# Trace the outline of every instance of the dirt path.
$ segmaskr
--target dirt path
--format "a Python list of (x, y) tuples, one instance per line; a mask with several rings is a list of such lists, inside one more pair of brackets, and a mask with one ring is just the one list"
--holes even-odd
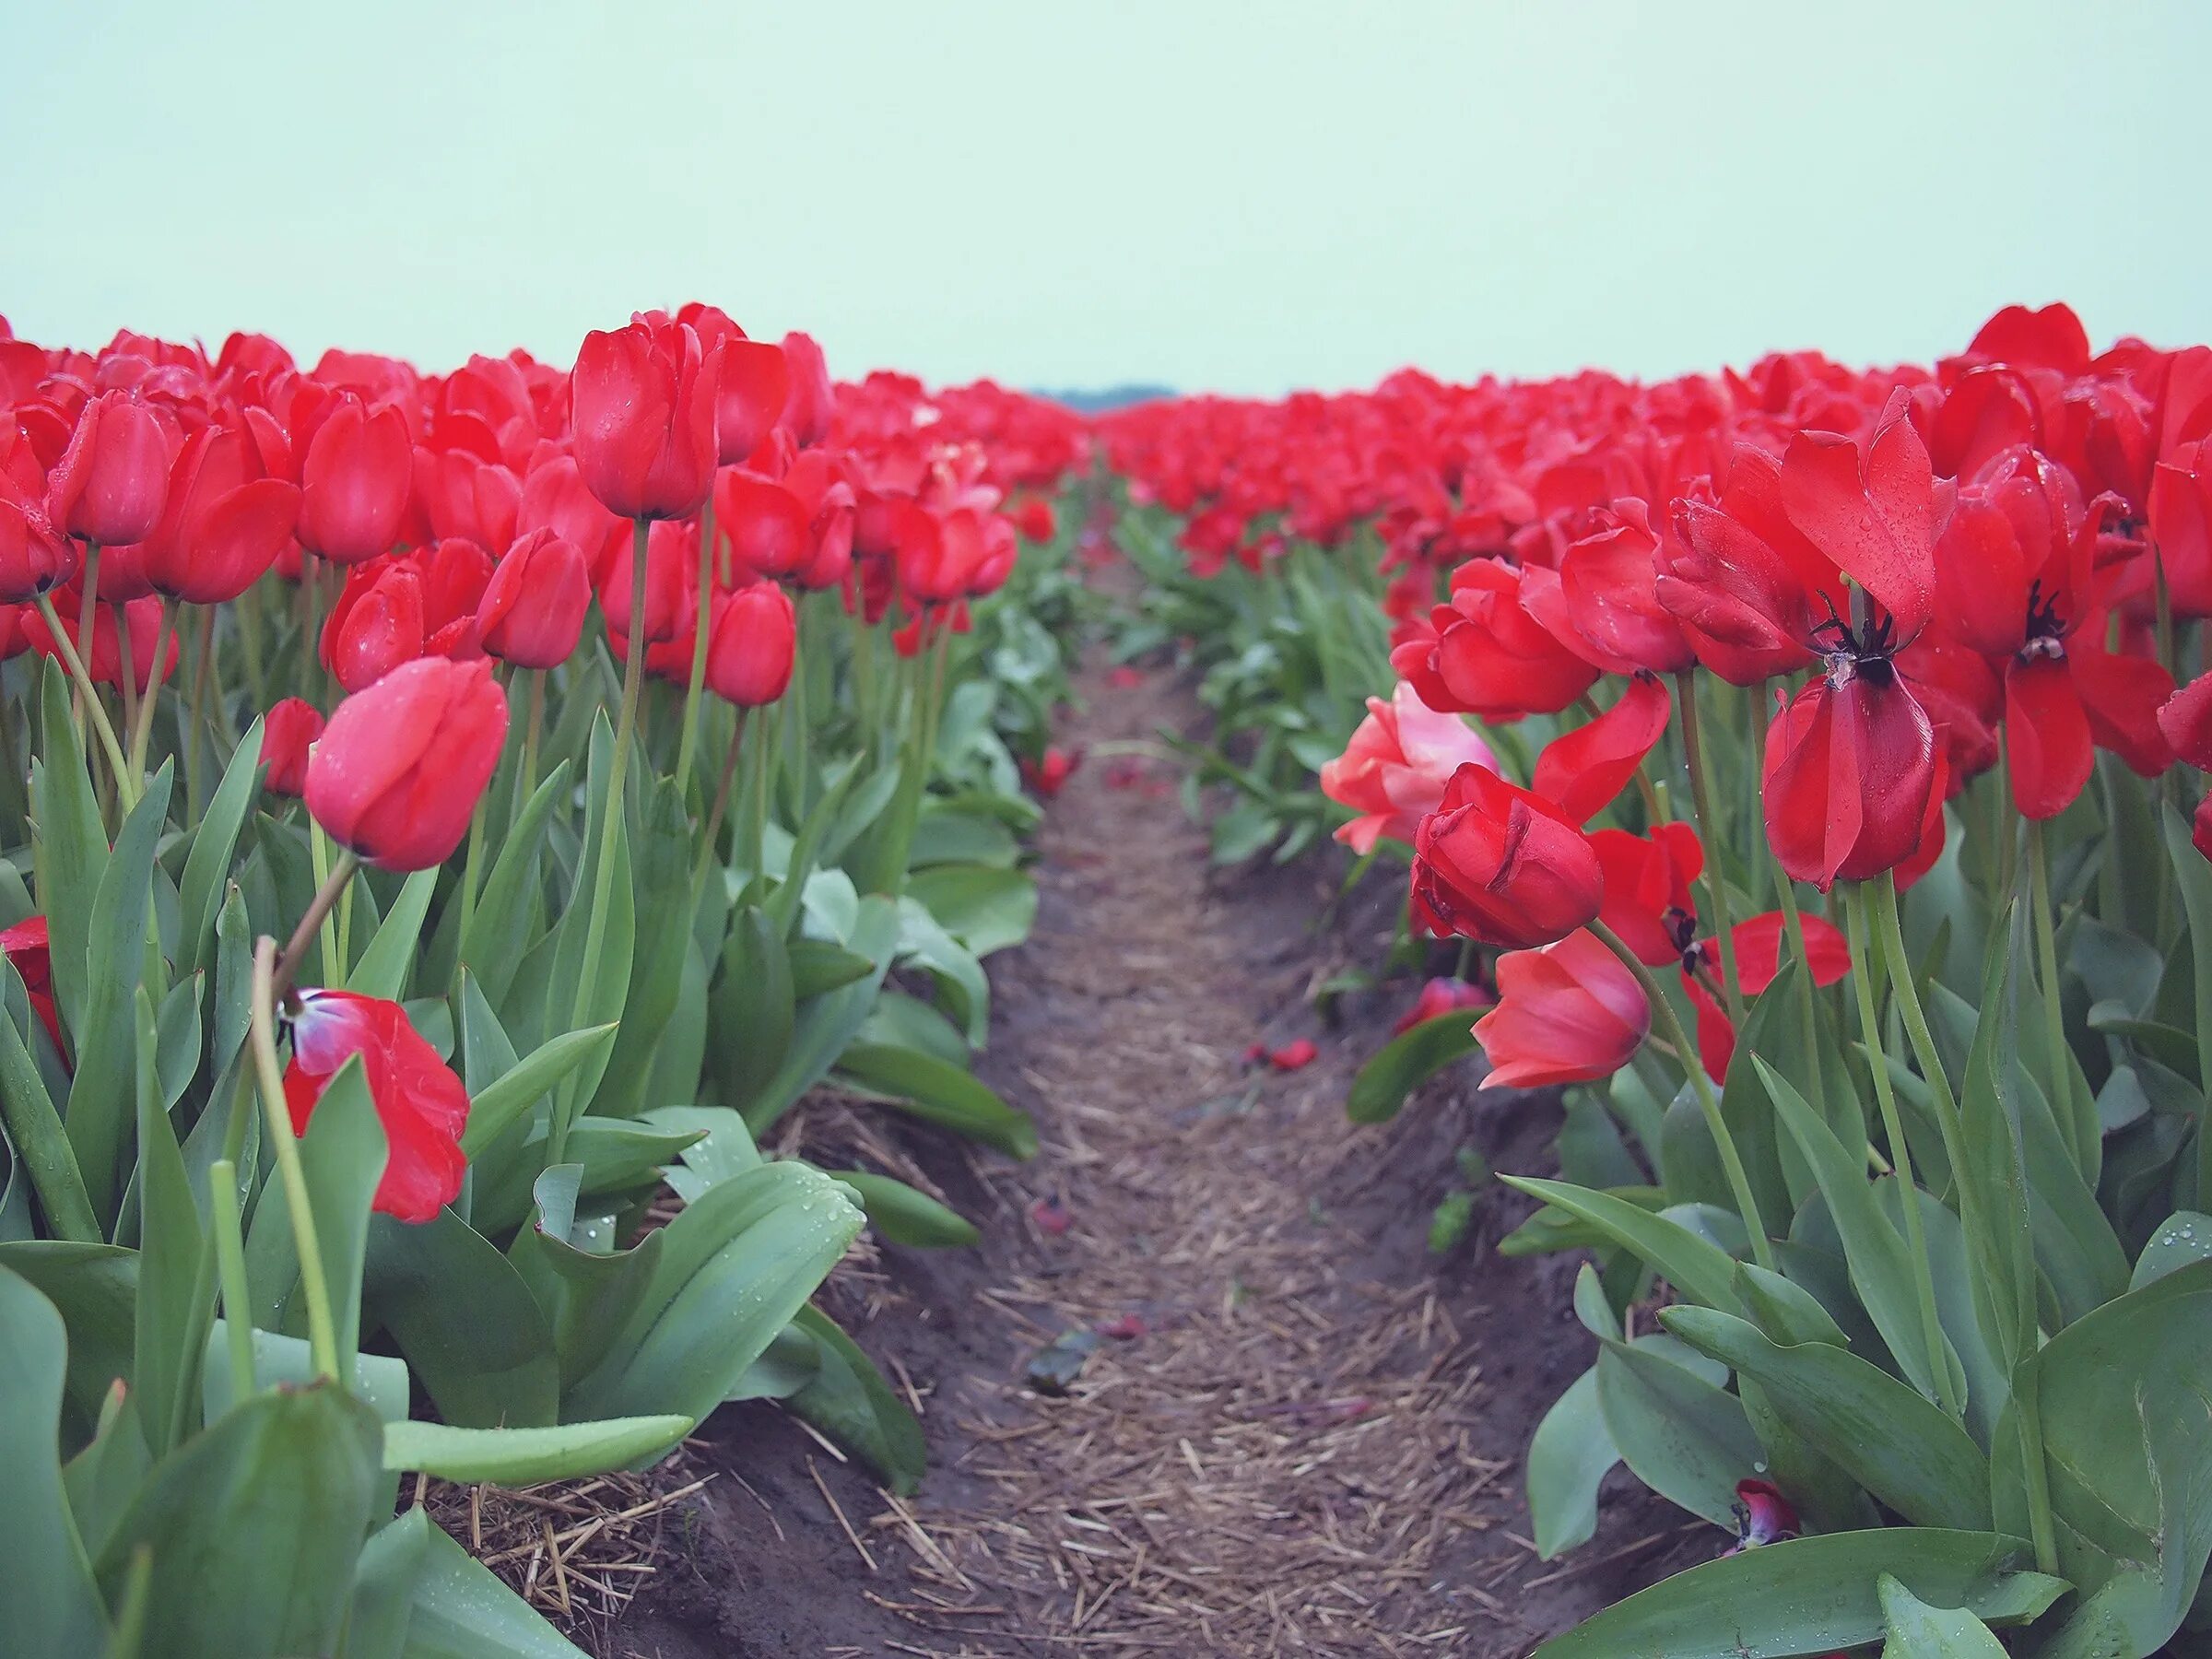
[[(1499, 1168), (1537, 1168), (1553, 1118), (1541, 1100), (1474, 1100), (1464, 1083), (1434, 1088), (1389, 1130), (1350, 1130), (1340, 1106), (1350, 1072), (1380, 1041), (1394, 1006), (1356, 1010), (1348, 1030), (1324, 1031), (1305, 998), (1338, 956), (1373, 962), (1374, 939), (1316, 937), (1325, 874), (1271, 872), (1223, 885), (1207, 872), (1205, 841), (1164, 789), (1167, 771), (1092, 757), (1053, 805), (1038, 845), (1042, 900), (1034, 939), (992, 964), (998, 1006), (984, 1075), (1039, 1119), (1045, 1150), (1019, 1169), (828, 1111), (804, 1126), (808, 1149), (863, 1132), (981, 1222), (986, 1241), (971, 1252), (883, 1253), (840, 1274), (829, 1306), (909, 1388), (931, 1439), (932, 1473), (917, 1499), (897, 1504), (769, 1406), (721, 1413), (714, 1436), (730, 1453), (688, 1573), (671, 1572), (605, 1649), (624, 1655), (1521, 1654), (1682, 1546), (1677, 1521), (1630, 1501), (1579, 1564), (1536, 1563), (1518, 1497), (1518, 1457), (1535, 1416), (1589, 1359), (1557, 1264), (1504, 1263), (1488, 1246), (1505, 1223), (1487, 1209), (1473, 1239), (1441, 1267), (1420, 1241), (1460, 1141), (1477, 1142)], [(1168, 682), (1110, 689), (1094, 669), (1066, 740), (1098, 747), (1195, 724), (1188, 692)], [(1024, 1386), (1024, 1362), (1056, 1336), (1107, 1327), (1141, 1333), (1101, 1340), (1063, 1398)], [(1247, 1067), (1248, 1044), (1319, 1038), (1321, 1062), (1290, 1075)], [(1065, 1206), (1065, 1232), (1038, 1225), (1037, 1199)]]

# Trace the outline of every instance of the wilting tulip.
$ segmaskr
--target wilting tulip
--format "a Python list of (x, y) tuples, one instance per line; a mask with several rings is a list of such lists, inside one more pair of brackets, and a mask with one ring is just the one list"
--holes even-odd
[(1495, 757), (1483, 738), (1458, 715), (1431, 711), (1409, 682), (1400, 681), (1389, 700), (1370, 697), (1367, 714), (1340, 756), (1322, 765), (1319, 782), (1324, 795), (1360, 815), (1336, 830), (1335, 838), (1364, 856), (1383, 835), (1411, 845), (1422, 818), (1436, 807), (1457, 769), (1470, 763), (1496, 771)]
[(1695, 830), (1684, 822), (1655, 825), (1647, 838), (1618, 830), (1599, 830), (1588, 835), (1604, 873), (1605, 895), (1600, 919), (1645, 965), (1659, 966), (1678, 963), (1693, 938), (1697, 918), (1690, 885), (1703, 871), (1704, 851)]
[[(1713, 940), (1700, 940), (1682, 954), (1682, 985), (1697, 1015), (1696, 1040), (1700, 1060), (1711, 1077), (1724, 1081), (1737, 1039), (1735, 1026), (1711, 988), (1720, 971)], [(1778, 975), (1786, 918), (1779, 910), (1748, 918), (1731, 929), (1731, 945), (1741, 991), (1747, 999), (1764, 993)], [(1852, 960), (1845, 935), (1823, 918), (1807, 912), (1800, 917), (1808, 967), (1816, 984), (1828, 987), (1840, 982), (1851, 970)]]
[(715, 417), (719, 363), (706, 364), (698, 334), (683, 324), (638, 318), (622, 329), (587, 334), (571, 376), (576, 464), (585, 485), (609, 511), (626, 518), (677, 519), (697, 512), (708, 497), (716, 461)]
[(1419, 1024), (1466, 1009), (1490, 1006), (1497, 998), (1484, 986), (1452, 977), (1438, 977), (1428, 980), (1413, 1005), (1393, 1026), (1394, 1035), (1401, 1035)]
[(413, 561), (389, 559), (356, 566), (348, 571), (341, 593), (323, 628), (319, 657), (346, 691), (360, 691), (401, 665), (423, 656), (429, 629), (421, 575)]
[(107, 391), (88, 400), (80, 413), (66, 450), (53, 467), (47, 480), (46, 518), (62, 533), (104, 546), (143, 541), (159, 521), (168, 492), (175, 440), (159, 413), (126, 393)]
[(1671, 714), (1671, 699), (1664, 683), (1646, 672), (1633, 675), (1620, 699), (1599, 717), (1554, 739), (1538, 757), (1531, 782), (1536, 793), (1557, 803), (1567, 817), (1581, 825), (1605, 808), (1621, 791), (1665, 733)]
[[(177, 601), (214, 605), (237, 598), (265, 573), (292, 539), (299, 515), (300, 490), (293, 483), (265, 476), (256, 448), (245, 430), (211, 426), (194, 432), (185, 441), (171, 472), (166, 504), (159, 522), (137, 550), (145, 580), (153, 590)], [(103, 562), (101, 597), (118, 596)]]
[(1734, 1509), (1738, 1535), (1736, 1543), (1726, 1554), (1732, 1555), (1751, 1548), (1785, 1541), (1799, 1536), (1800, 1523), (1794, 1507), (1776, 1487), (1764, 1480), (1747, 1479), (1738, 1483)]
[(1469, 763), (1454, 773), (1438, 807), (1418, 828), (1412, 886), (1416, 907), (1431, 930), (1518, 949), (1550, 943), (1588, 924), (1600, 912), (1605, 879), (1595, 853), (1577, 825), (1549, 800), (1507, 782), (1487, 768)]
[(392, 549), (399, 536), (411, 500), (413, 453), (405, 415), (391, 404), (372, 409), (354, 392), (340, 392), (321, 411), (300, 462), (300, 494), (297, 537), (306, 549), (340, 564), (355, 564)]
[(1597, 936), (1580, 929), (1541, 948), (1503, 954), (1497, 962), (1499, 1004), (1474, 1025), (1474, 1034), (1491, 1063), (1481, 1088), (1530, 1087), (1594, 1080), (1610, 1076), (1631, 1058), (1650, 1030), (1650, 1004), (1632, 972)]
[(795, 649), (795, 613), (790, 598), (772, 583), (759, 583), (715, 597), (708, 652), (706, 684), (715, 694), (740, 708), (759, 707), (779, 700), (787, 688), (794, 667)]
[(1599, 669), (1569, 649), (1525, 607), (1523, 599), (1524, 572), (1500, 559), (1477, 559), (1464, 563), (1452, 575), (1452, 603), (1432, 612), (1430, 629), (1393, 652), (1393, 663), (1402, 677), (1413, 681), (1423, 701), (1434, 709), (1474, 713), (1487, 720), (1510, 720), (1533, 712), (1557, 712), (1570, 706), (1595, 682)]
[(341, 990), (303, 991), (288, 1021), (293, 1051), (282, 1082), (294, 1133), (304, 1135), (325, 1087), (346, 1062), (358, 1054), (387, 1145), (387, 1161), (372, 1198), (373, 1209), (405, 1222), (428, 1223), (461, 1192), (466, 1161), (459, 1145), (471, 1108), (465, 1087), (414, 1027), (400, 1004)]
[(412, 871), (437, 865), (454, 853), (500, 758), (508, 724), (508, 704), (485, 658), (467, 663), (426, 657), (402, 665), (340, 703), (311, 753), (304, 796), (311, 814), (333, 838), (378, 868)]
[(22, 980), (29, 1004), (52, 1039), (57, 1053), (65, 1053), (52, 980), (48, 924), (44, 915), (32, 915), (0, 931), (0, 954)]
[(1019, 771), (1026, 784), (1042, 799), (1055, 798), (1077, 769), (1082, 758), (1080, 750), (1070, 751), (1055, 746), (1048, 746), (1041, 759), (1033, 760), (1025, 756), (1019, 761)]
[(1769, 840), (1786, 875), (1827, 889), (1838, 879), (1865, 879), (1899, 866), (1919, 848), (1938, 772), (1933, 724), (1886, 654), (1837, 654), (1827, 672), (1810, 682), (1770, 725), (1765, 744), (1762, 798)]
[(565, 662), (578, 645), (593, 595), (589, 573), (582, 553), (550, 528), (539, 528), (521, 536), (494, 569), (476, 614), (482, 648), (491, 655), (522, 667), (548, 670)]
[(301, 699), (290, 696), (273, 705), (265, 719), (262, 757), (265, 768), (265, 787), (272, 794), (296, 799), (304, 794), (311, 747), (323, 733), (324, 723), (319, 712)]

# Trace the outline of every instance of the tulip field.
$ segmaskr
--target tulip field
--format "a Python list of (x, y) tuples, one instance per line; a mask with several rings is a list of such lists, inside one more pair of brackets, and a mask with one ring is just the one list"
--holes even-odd
[(1933, 367), (1856, 368), (1807, 350), (1677, 380), (1441, 381), (1409, 369), (1362, 393), (1154, 398), (1091, 416), (1003, 386), (832, 376), (836, 341), (759, 337), (695, 303), (587, 335), (567, 363), (481, 355), (449, 371), (234, 334), (217, 350), (124, 333), (99, 350), (0, 339), (0, 1653), (65, 1656), (1218, 1653), (2113, 1659), (2212, 1652), (2212, 348), (2094, 342), (2070, 308), (2006, 306)]

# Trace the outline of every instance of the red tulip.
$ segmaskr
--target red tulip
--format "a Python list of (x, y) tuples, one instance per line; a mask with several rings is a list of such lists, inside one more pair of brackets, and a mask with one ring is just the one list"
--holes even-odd
[(271, 794), (297, 799), (304, 794), (312, 747), (323, 733), (324, 723), (319, 712), (301, 699), (288, 696), (273, 705), (265, 718), (262, 758), (265, 767), (265, 786)]
[(311, 753), (304, 795), (311, 814), (332, 837), (377, 867), (410, 871), (436, 865), (453, 854), (500, 759), (508, 725), (508, 704), (485, 659), (464, 664), (439, 657), (406, 663), (340, 703)]
[(82, 549), (75, 541), (53, 532), (41, 506), (11, 498), (6, 479), (0, 476), (0, 603), (24, 604), (73, 580), (82, 561)]
[(52, 979), (48, 924), (44, 915), (32, 915), (0, 931), (0, 954), (22, 980), (29, 1004), (50, 1035), (57, 1053), (65, 1053)]
[(429, 629), (420, 571), (411, 560), (386, 558), (348, 569), (341, 593), (323, 628), (319, 659), (348, 693), (362, 690), (402, 665), (422, 657)]
[(1393, 650), (1393, 664), (1432, 710), (1474, 713), (1486, 720), (1511, 720), (1531, 712), (1557, 712), (1575, 702), (1597, 679), (1599, 669), (1568, 648), (1526, 608), (1523, 591), (1527, 573), (1498, 559), (1477, 559), (1462, 565), (1452, 574), (1452, 602), (1431, 613), (1432, 633)]
[(460, 1194), (467, 1163), (459, 1145), (471, 1107), (464, 1084), (413, 1026), (400, 1004), (341, 990), (308, 990), (300, 994), (298, 1009), (288, 1017), (293, 1051), (282, 1082), (294, 1133), (304, 1135), (324, 1088), (345, 1062), (358, 1054), (387, 1144), (387, 1159), (373, 1197), (373, 1209), (406, 1223), (427, 1223)]
[(1055, 798), (1080, 764), (1082, 752), (1065, 750), (1056, 746), (1048, 746), (1041, 759), (1034, 761), (1024, 756), (1019, 762), (1019, 771), (1027, 785), (1042, 799)]
[(2201, 441), (2178, 445), (2154, 466), (2147, 496), (2151, 541), (2169, 587), (2170, 601), (2174, 616), (2186, 618), (2212, 618), (2212, 442)]
[(88, 400), (79, 414), (67, 448), (51, 470), (47, 481), (46, 517), (65, 534), (105, 546), (142, 541), (159, 523), (167, 495), (176, 439), (157, 411), (124, 392), (105, 392)]
[(788, 688), (795, 655), (795, 613), (790, 598), (772, 583), (759, 583), (715, 597), (712, 628), (708, 648), (707, 684), (715, 694), (739, 707), (757, 707), (778, 700)]
[[(692, 521), (661, 520), (651, 525), (646, 552), (645, 607), (641, 633), (649, 647), (691, 635), (698, 606), (697, 576), (700, 525)], [(623, 636), (626, 643), (635, 631), (631, 613), (635, 548), (632, 537), (615, 554), (599, 583), (598, 598), (609, 632)]]
[(799, 497), (782, 485), (738, 467), (728, 467), (718, 475), (714, 493), (716, 533), (729, 543), (738, 566), (766, 579), (790, 576), (811, 553), (810, 515)]
[(1799, 1535), (1800, 1523), (1794, 1507), (1776, 1487), (1764, 1480), (1747, 1479), (1737, 1484), (1735, 1511), (1738, 1532), (1737, 1543), (1726, 1553), (1733, 1555), (1746, 1549), (1785, 1541)]
[(1416, 1026), (1465, 1009), (1490, 1006), (1497, 999), (1483, 986), (1451, 977), (1436, 977), (1427, 981), (1412, 1006), (1393, 1025), (1394, 1035), (1401, 1035)]
[(1388, 701), (1369, 698), (1367, 717), (1355, 731), (1343, 755), (1322, 765), (1319, 781), (1323, 794), (1360, 815), (1335, 830), (1335, 838), (1364, 856), (1383, 835), (1411, 845), (1422, 818), (1435, 809), (1458, 767), (1471, 763), (1496, 771), (1495, 757), (1481, 736), (1459, 716), (1430, 711), (1410, 683), (1401, 681)]
[[(1682, 984), (1697, 1014), (1697, 1044), (1701, 1063), (1712, 1079), (1724, 1080), (1733, 1057), (1736, 1035), (1734, 1024), (1710, 987), (1720, 971), (1713, 940), (1698, 941), (1683, 957)], [(1731, 944), (1742, 993), (1748, 998), (1765, 993), (1778, 974), (1786, 919), (1778, 910), (1749, 918), (1731, 929)], [(1851, 971), (1852, 961), (1846, 936), (1826, 919), (1808, 913), (1801, 916), (1807, 962), (1816, 985), (1828, 986), (1838, 982)]]
[(1658, 539), (1650, 524), (1646, 503), (1630, 498), (1599, 512), (1600, 527), (1568, 547), (1558, 571), (1565, 613), (1579, 641), (1612, 672), (1678, 673), (1698, 661), (1678, 622), (1661, 603), (1656, 588)]
[(632, 541), (631, 525), (601, 504), (583, 482), (573, 456), (555, 455), (534, 466), (524, 481), (515, 516), (518, 536), (535, 529), (548, 529), (582, 552), (594, 587), (618, 551)]
[(805, 449), (819, 443), (828, 437), (834, 413), (834, 394), (824, 354), (817, 342), (806, 333), (794, 331), (785, 335), (782, 344), (789, 375), (789, 392), (782, 421), (798, 448)]
[(719, 460), (725, 465), (741, 465), (767, 439), (787, 405), (792, 381), (784, 350), (773, 344), (737, 336), (722, 343), (715, 393), (715, 425)]
[(1864, 450), (1849, 439), (1821, 432), (1800, 432), (1791, 439), (1779, 476), (1780, 500), (1793, 525), (1839, 570), (1863, 586), (1888, 612), (1900, 639), (1909, 640), (1926, 623), (1934, 607), (1936, 589), (1935, 545), (1950, 509), (1952, 486), (1935, 477), (1926, 447), (1908, 417), (1909, 398), (1901, 389), (1892, 394)]
[(1480, 1088), (1529, 1087), (1594, 1080), (1610, 1076), (1633, 1056), (1648, 1031), (1652, 1011), (1644, 993), (1630, 971), (1594, 934), (1580, 929), (1541, 948), (1503, 954), (1497, 962), (1499, 1003), (1473, 1027), (1492, 1067)]
[(1469, 763), (1456, 771), (1435, 812), (1423, 820), (1417, 834), (1412, 886), (1416, 906), (1432, 931), (1517, 948), (1550, 943), (1585, 925), (1599, 913), (1605, 881), (1596, 854), (1576, 823), (1548, 799), (1507, 782), (1487, 768)]
[(1786, 875), (1828, 889), (1835, 880), (1869, 878), (1905, 862), (1919, 846), (1936, 779), (1937, 753), (1932, 724), (1887, 654), (1838, 654), (1826, 673), (1806, 686), (1770, 725), (1765, 745), (1762, 797), (1770, 842)]
[(566, 662), (578, 645), (593, 595), (588, 569), (582, 552), (549, 528), (538, 528), (520, 536), (494, 570), (477, 609), (477, 624), (483, 649), (493, 656), (524, 668), (547, 670)]
[(1648, 672), (1633, 675), (1620, 699), (1599, 717), (1554, 739), (1538, 757), (1532, 781), (1535, 792), (1558, 803), (1564, 814), (1578, 824), (1586, 823), (1618, 794), (1665, 733), (1671, 712), (1671, 699), (1665, 684)]
[(1747, 686), (1798, 669), (1814, 659), (1814, 627), (1823, 617), (1848, 609), (1847, 598), (1835, 569), (1790, 521), (1782, 499), (1780, 461), (1755, 447), (1737, 449), (1717, 505), (1692, 499), (1675, 502), (1673, 533), (1657, 552), (1656, 596), (1683, 628), (1701, 664), (1734, 685)]
[[(235, 599), (262, 576), (294, 538), (300, 494), (295, 484), (265, 476), (255, 446), (243, 429), (211, 426), (196, 430), (185, 441), (171, 469), (163, 516), (137, 550), (145, 580), (152, 590), (186, 603), (214, 604)], [(101, 591), (103, 598), (111, 593), (103, 560)]]
[(575, 455), (581, 476), (594, 496), (611, 512), (625, 518), (682, 518), (699, 511), (712, 488), (716, 453), (715, 423), (719, 362), (706, 363), (699, 335), (689, 326), (665, 319), (654, 322), (641, 316), (621, 330), (588, 333), (571, 377)]
[(1300, 1038), (1285, 1046), (1271, 1051), (1267, 1056), (1268, 1063), (1276, 1070), (1285, 1072), (1300, 1070), (1312, 1064), (1319, 1055), (1318, 1046), (1311, 1038)]
[(406, 418), (397, 407), (388, 404), (372, 409), (356, 392), (337, 392), (319, 409), (300, 461), (298, 539), (307, 550), (341, 564), (355, 564), (391, 550), (399, 538), (411, 499), (413, 452)]
[(1603, 870), (1605, 895), (1600, 919), (1643, 963), (1653, 966), (1679, 963), (1694, 935), (1697, 915), (1689, 885), (1702, 873), (1704, 852), (1696, 831), (1685, 822), (1656, 825), (1647, 838), (1611, 829), (1590, 832), (1588, 838)]

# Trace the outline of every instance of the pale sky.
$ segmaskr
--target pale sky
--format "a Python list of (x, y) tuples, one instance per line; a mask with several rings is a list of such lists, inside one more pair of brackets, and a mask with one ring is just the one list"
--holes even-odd
[(1409, 361), (1452, 378), (1605, 367), (1646, 376), (1747, 361), (1767, 348), (1816, 345), (1853, 360), (1924, 359), (1959, 347), (1999, 303), (2070, 299), (2100, 344), (2124, 332), (2172, 345), (2212, 338), (2212, 6), (2198, 0), (1678, 4), (1156, 0), (690, 5), (681, 1), (0, 0), (11, 94), (0, 105), (0, 313), (40, 342), (100, 345), (120, 325), (216, 344), (235, 326), (271, 332), (309, 359), (327, 344), (398, 353), (430, 370), (517, 344), (565, 363), (583, 333), (648, 305), (712, 299), (755, 334), (810, 329), (843, 375), (876, 366), (1056, 387), (1141, 380), (1243, 393), (1364, 384)]

